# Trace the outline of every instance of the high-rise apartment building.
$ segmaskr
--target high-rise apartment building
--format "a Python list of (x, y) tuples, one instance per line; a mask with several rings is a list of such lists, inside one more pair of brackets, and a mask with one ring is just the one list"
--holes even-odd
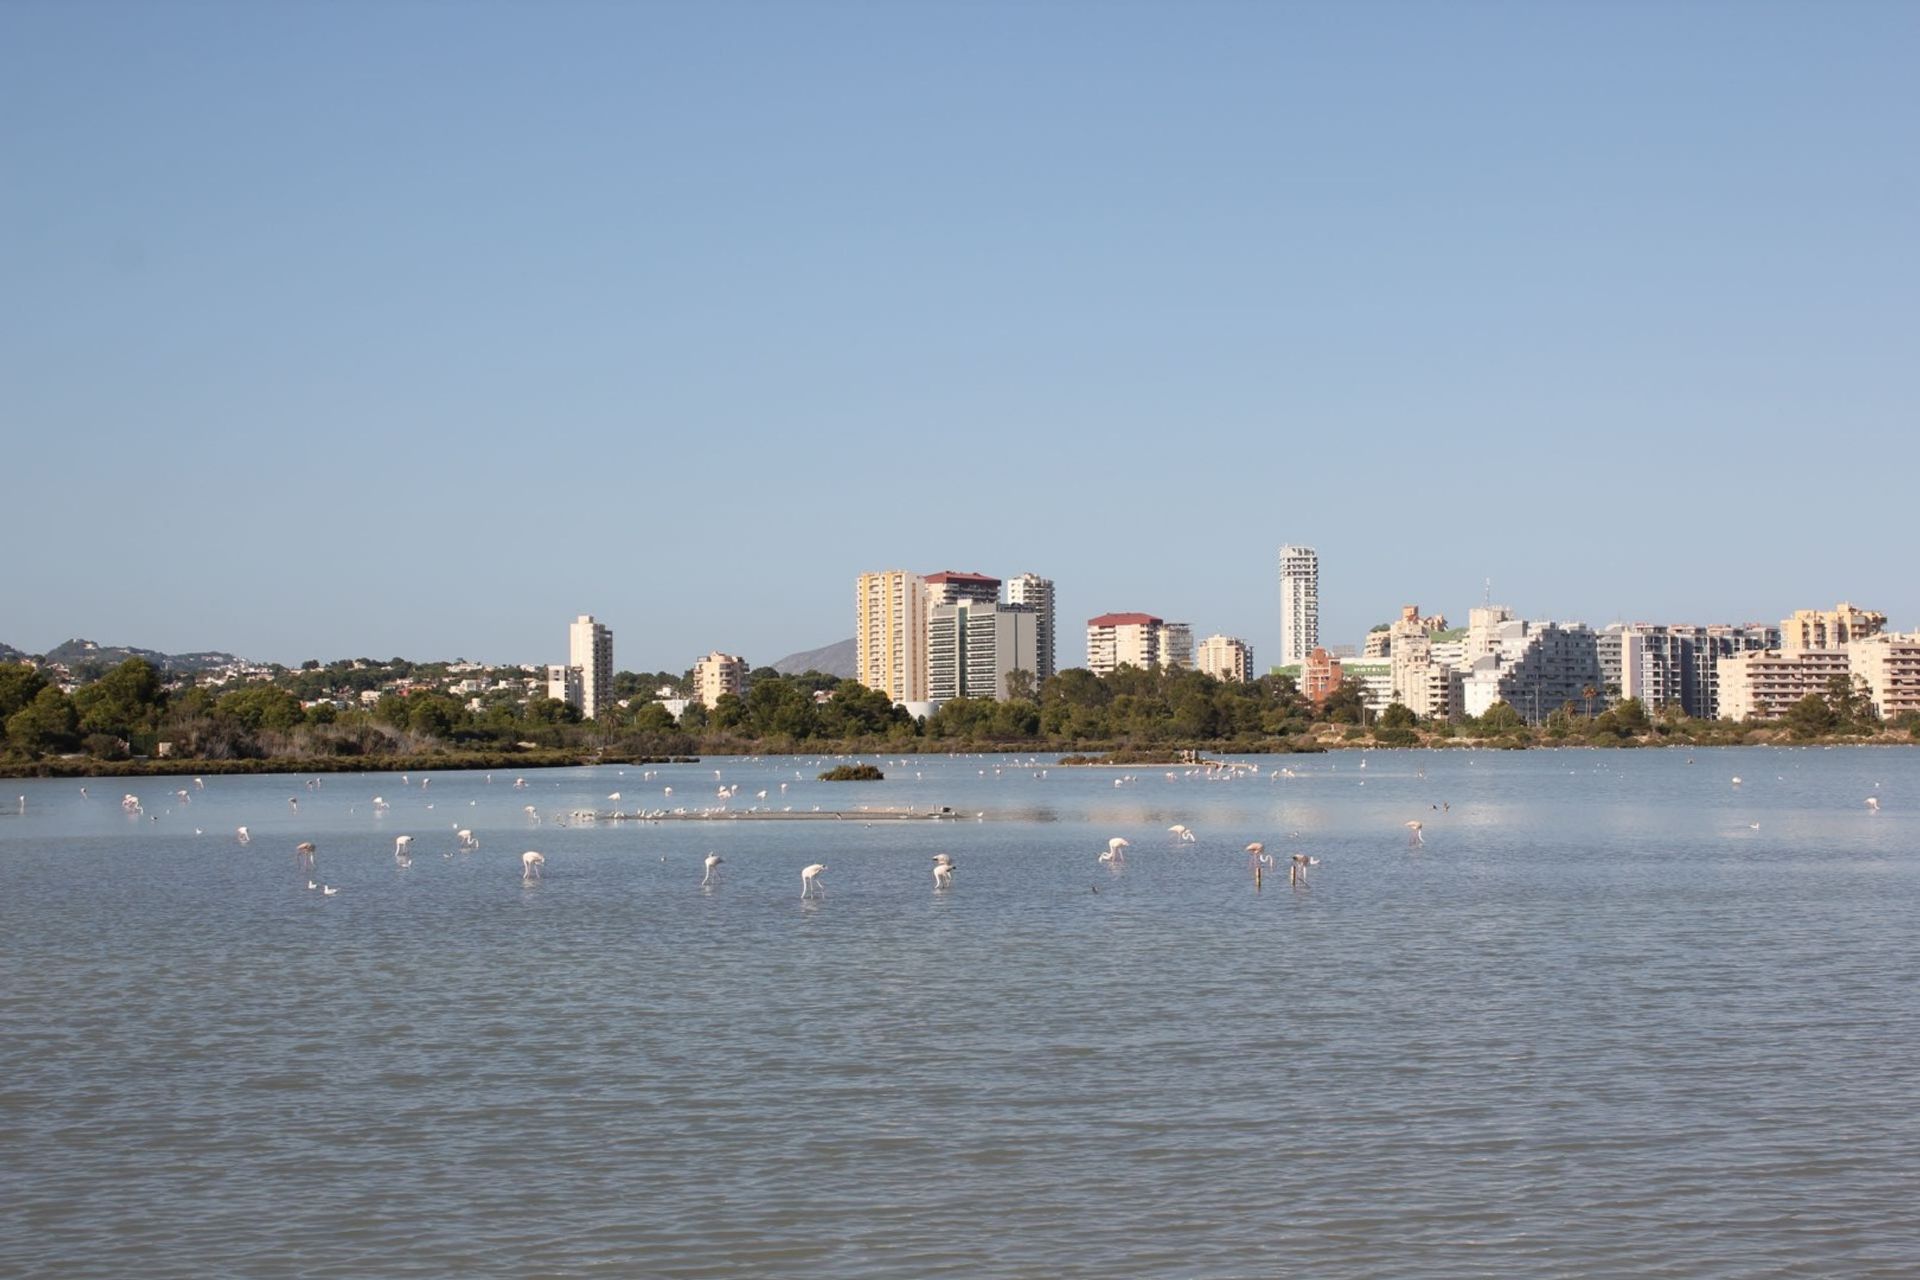
[(1119, 665), (1128, 665), (1148, 670), (1161, 661), (1160, 642), (1164, 621), (1157, 617), (1142, 613), (1108, 613), (1089, 619), (1087, 626), (1088, 669), (1097, 676), (1109, 676)]
[(1253, 656), (1251, 646), (1241, 639), (1219, 634), (1211, 635), (1198, 646), (1196, 664), (1199, 671), (1222, 681), (1245, 683), (1252, 679)]
[[(590, 615), (579, 615), (569, 628), (569, 667), (577, 671), (577, 678), (560, 681), (560, 687), (570, 695), (567, 699), (579, 710), (583, 719), (595, 719), (612, 704), (613, 658), (613, 632)], [(555, 683), (550, 670), (550, 695)]]
[(714, 651), (696, 663), (693, 672), (693, 697), (710, 710), (716, 706), (720, 697), (729, 693), (738, 696), (742, 693), (748, 669), (746, 661), (742, 657)]
[(1311, 651), (1320, 644), (1319, 619), (1319, 568), (1317, 554), (1314, 548), (1289, 544), (1279, 548), (1279, 566), (1281, 641), (1280, 664), (1284, 666), (1304, 662)]
[(932, 606), (928, 623), (928, 699), (936, 704), (955, 698), (1006, 700), (1009, 696), (1008, 674), (1017, 669), (1033, 675), (1037, 662), (1037, 614), (1027, 606), (962, 600)]
[(884, 693), (896, 703), (914, 703), (927, 701), (928, 585), (919, 575), (899, 570), (862, 573), (856, 587), (856, 644), (857, 680), (864, 686)]
[(1008, 604), (1026, 606), (1034, 611), (1036, 636), (1036, 666), (1034, 670), (1037, 685), (1056, 674), (1054, 583), (1033, 573), (1024, 573), (1006, 581), (1006, 597)]

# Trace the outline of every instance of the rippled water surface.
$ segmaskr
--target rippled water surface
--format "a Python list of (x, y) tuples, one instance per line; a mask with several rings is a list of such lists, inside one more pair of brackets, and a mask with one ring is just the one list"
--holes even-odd
[[(222, 778), (7, 783), (0, 829), (0, 1274), (66, 1276), (1385, 1276), (1390, 1275), (1915, 1276), (1920, 1264), (1920, 754), (1858, 750), (1412, 753), (1271, 758), (1236, 780), (935, 757), (888, 763), (884, 784), (818, 784), (814, 760), (712, 760), (700, 765), (483, 775)], [(732, 809), (951, 805), (961, 820), (581, 824), (569, 811), (708, 806), (733, 782)], [(1304, 890), (1271, 871), (1256, 894), (1244, 843), (1321, 857)], [(952, 890), (935, 892), (928, 862), (942, 850), (959, 865)], [(318, 844), (317, 891), (293, 862), (298, 840)], [(1111, 835), (1131, 840), (1124, 871), (1095, 862)], [(801, 902), (800, 868), (819, 861), (823, 896)], [(545, 879), (522, 884), (525, 849), (546, 854)], [(724, 856), (717, 887), (698, 887), (708, 851)], [(414, 835), (411, 867), (395, 862), (398, 834)], [(457, 853), (455, 828), (472, 828), (481, 848)]]

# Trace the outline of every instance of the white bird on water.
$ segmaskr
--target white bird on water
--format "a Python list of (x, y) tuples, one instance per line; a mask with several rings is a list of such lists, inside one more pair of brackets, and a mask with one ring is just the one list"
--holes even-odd
[(523, 876), (523, 881), (530, 882), (540, 879), (545, 861), (544, 855), (536, 851), (528, 851), (522, 854)]
[(243, 845), (250, 843), (250, 834), (246, 826), (237, 827), (236, 834), (237, 842)]
[(934, 854), (932, 871), (936, 889), (951, 889), (955, 864), (947, 853)]
[(1409, 847), (1424, 845), (1424, 840), (1422, 832), (1423, 824), (1420, 820), (1409, 820), (1403, 824), (1409, 831)]
[(1880, 805), (1878, 797), (1866, 797), (1865, 803), (1868, 809), (1872, 812), (1877, 813), (1880, 809)]
[(1130, 846), (1130, 842), (1121, 837), (1113, 837), (1108, 841), (1107, 850), (1099, 857), (1098, 861), (1117, 868), (1125, 865), (1125, 858), (1124, 849)]
[(607, 799), (611, 801), (619, 801), (622, 797), (620, 791), (616, 791), (607, 795)]
[(807, 865), (802, 871), (803, 889), (802, 896), (803, 900), (814, 896), (818, 887), (817, 879), (820, 874), (828, 869), (827, 864), (821, 863)]
[(1193, 843), (1196, 839), (1195, 834), (1183, 824), (1174, 824), (1167, 829), (1182, 843)]
[(701, 882), (702, 887), (706, 886), (717, 877), (717, 867), (723, 863), (724, 859), (715, 852), (711, 852), (704, 859), (705, 873)]
[(338, 888), (331, 886), (322, 886), (321, 890), (324, 896), (333, 896), (337, 894)]
[(470, 829), (460, 829), (456, 833), (462, 847), (468, 849), (476, 848), (478, 843)]
[(404, 859), (409, 856), (413, 837), (409, 835), (402, 835), (395, 838), (394, 854), (397, 860)]
[(288, 797), (288, 803), (292, 813), (297, 814), (299, 810), (299, 803), (296, 797)]

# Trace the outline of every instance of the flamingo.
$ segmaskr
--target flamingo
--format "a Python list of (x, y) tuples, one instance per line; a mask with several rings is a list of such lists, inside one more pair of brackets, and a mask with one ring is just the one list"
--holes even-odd
[(1879, 801), (1877, 797), (1867, 797), (1865, 801), (1866, 805), (1870, 812), (1878, 813), (1880, 809)]
[(1167, 829), (1182, 843), (1193, 843), (1196, 839), (1195, 835), (1189, 828), (1182, 824), (1174, 824)]
[(1307, 868), (1320, 865), (1320, 859), (1303, 854), (1293, 854), (1290, 859), (1289, 879), (1291, 884), (1296, 884), (1302, 887), (1308, 887), (1305, 874)]
[(802, 871), (803, 889), (802, 898), (806, 899), (814, 896), (818, 886), (817, 881), (818, 875), (828, 869), (827, 864), (821, 863), (807, 865)]
[(1125, 856), (1123, 850), (1130, 846), (1130, 842), (1121, 837), (1113, 837), (1108, 842), (1107, 851), (1097, 860), (1117, 868), (1125, 864)]
[(302, 869), (310, 872), (313, 868), (315, 855), (317, 851), (314, 843), (310, 841), (303, 841), (296, 846), (296, 862)]
[(611, 801), (619, 801), (622, 797), (620, 791), (616, 791), (607, 795), (607, 799)]
[(237, 842), (243, 845), (250, 843), (250, 833), (245, 825), (237, 827), (236, 836)]
[(536, 851), (528, 851), (522, 854), (523, 880), (529, 882), (541, 879), (541, 869), (544, 865), (545, 859), (543, 855)]
[(1263, 842), (1255, 841), (1246, 845), (1244, 850), (1250, 854), (1250, 863), (1254, 868), (1274, 866), (1274, 860), (1270, 855), (1266, 854)]
[(955, 865), (949, 854), (941, 853), (933, 857), (933, 876), (936, 890), (951, 888), (953, 873)]
[(468, 829), (460, 829), (456, 833), (462, 847), (470, 849), (478, 846), (472, 830)]
[(704, 859), (705, 873), (701, 882), (702, 887), (707, 886), (717, 875), (717, 867), (723, 863), (724, 859), (716, 853), (711, 852)]
[(1409, 820), (1403, 824), (1409, 830), (1409, 848), (1425, 844), (1422, 832), (1423, 824), (1418, 820)]
[(291, 812), (295, 814), (299, 813), (299, 803), (297, 798), (293, 797), (289, 797), (288, 802)]
[(395, 838), (394, 854), (397, 860), (405, 860), (410, 854), (410, 848), (414, 838), (409, 835), (402, 835)]

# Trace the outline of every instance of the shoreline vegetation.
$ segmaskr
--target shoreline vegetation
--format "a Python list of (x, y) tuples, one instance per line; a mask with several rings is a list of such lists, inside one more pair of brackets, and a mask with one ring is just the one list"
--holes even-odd
[(1651, 715), (1637, 700), (1594, 696), (1562, 705), (1532, 725), (1505, 702), (1479, 716), (1424, 722), (1397, 704), (1373, 714), (1352, 681), (1315, 706), (1283, 675), (1235, 685), (1193, 671), (1122, 668), (1106, 678), (1073, 668), (1036, 685), (1029, 678), (1008, 680), (1015, 696), (1005, 701), (956, 699), (918, 720), (877, 691), (819, 672), (789, 677), (765, 668), (753, 672), (744, 694), (723, 694), (711, 710), (693, 701), (677, 719), (649, 691), (675, 684), (671, 673), (618, 673), (629, 700), (588, 722), (563, 702), (502, 692), (461, 702), (443, 683), (446, 665), (317, 663), (233, 687), (204, 685), (188, 674), (168, 684), (147, 661), (134, 657), (66, 691), (26, 664), (0, 664), (0, 778), (492, 770), (686, 762), (710, 756), (788, 755), (834, 757), (1007, 753), (1073, 766), (1175, 765), (1231, 755), (1272, 755), (1354, 749), (1510, 749), (1576, 747), (1910, 745), (1920, 738), (1920, 715), (1883, 724), (1842, 676), (1825, 694), (1810, 694), (1771, 722), (1701, 721), (1665, 708)]

